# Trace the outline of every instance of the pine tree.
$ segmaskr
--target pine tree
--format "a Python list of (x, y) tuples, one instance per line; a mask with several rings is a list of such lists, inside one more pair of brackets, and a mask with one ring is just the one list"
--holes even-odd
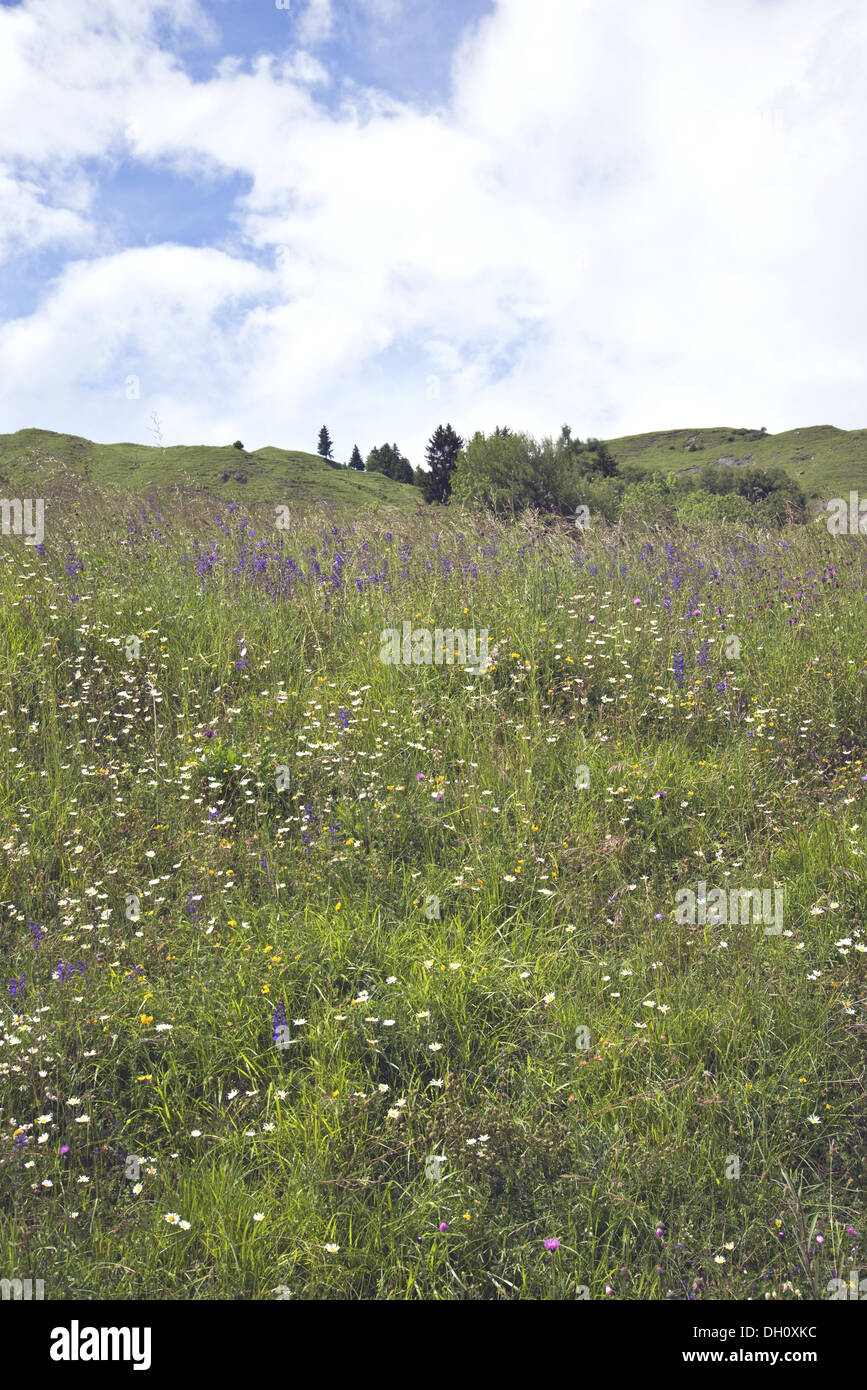
[(324, 424), (319, 433), (319, 438), (317, 451), (323, 459), (333, 459), (333, 444), (327, 428)]
[(371, 449), (366, 462), (367, 472), (379, 472), (397, 481), (412, 483), (413, 479), (412, 467), (401, 453), (397, 445), (385, 443)]
[(365, 465), (357, 445), (358, 444), (354, 444), (348, 467), (360, 471), (364, 471)]
[(454, 471), (459, 453), (464, 445), (464, 441), (449, 424), (444, 427), (439, 425), (427, 445), (425, 454), (429, 469), (422, 484), (426, 501), (444, 504), (448, 501), (451, 490), (451, 476)]
[(593, 455), (591, 466), (592, 471), (606, 478), (615, 476), (617, 469), (617, 463), (605, 442), (599, 441)]

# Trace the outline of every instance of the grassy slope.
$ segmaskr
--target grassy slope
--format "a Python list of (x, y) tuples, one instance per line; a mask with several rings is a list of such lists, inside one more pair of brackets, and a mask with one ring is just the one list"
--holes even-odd
[[(761, 436), (758, 431), (723, 428), (670, 430), (622, 437), (608, 441), (617, 462), (633, 461), (645, 467), (669, 472), (704, 466), (726, 456), (732, 456), (742, 463), (753, 462), (757, 465), (782, 467), (794, 478), (809, 496), (827, 498), (846, 494), (850, 488), (867, 490), (867, 430), (845, 431), (826, 425)], [(693, 451), (687, 450), (687, 442), (694, 439), (699, 447)]]
[[(89, 483), (101, 488), (130, 490), (139, 495), (147, 489), (175, 486), (236, 501), (286, 503), (304, 508), (322, 503), (344, 511), (391, 507), (410, 514), (422, 503), (418, 491), (383, 477), (327, 467), (317, 455), (269, 447), (247, 454), (228, 447), (178, 446), (163, 449), (135, 443), (99, 444), (77, 436), (35, 429), (0, 436), (0, 488), (10, 495), (31, 495), (36, 487), (49, 494)], [(697, 468), (726, 456), (764, 466), (783, 466), (811, 498), (841, 496), (853, 488), (867, 492), (867, 430), (844, 431), (828, 424), (762, 436), (757, 430), (721, 428), (658, 431), (608, 440), (618, 462), (631, 461), (666, 472)], [(692, 439), (700, 446), (693, 451), (686, 447)], [(239, 473), (247, 475), (244, 484), (235, 477)]]
[[(379, 475), (329, 467), (317, 455), (268, 447), (247, 454), (232, 447), (194, 446), (157, 447), (131, 443), (99, 444), (77, 436), (36, 429), (27, 429), (0, 437), (0, 486), (9, 494), (30, 496), (37, 487), (47, 493), (76, 489), (83, 481), (101, 488), (134, 492), (140, 497), (146, 490), (178, 486), (193, 492), (205, 492), (227, 500), (307, 506), (323, 503), (345, 511), (391, 507), (411, 514), (421, 502), (419, 491)], [(237, 474), (246, 475), (246, 482), (239, 481)]]

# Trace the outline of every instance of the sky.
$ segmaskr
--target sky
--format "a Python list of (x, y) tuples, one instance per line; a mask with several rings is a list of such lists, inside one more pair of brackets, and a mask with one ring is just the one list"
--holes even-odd
[(417, 464), (436, 425), (449, 422), (464, 436), (500, 425), (555, 436), (565, 422), (583, 439), (671, 428), (867, 426), (867, 180), (867, 6), (841, 0), (387, 0), (0, 0), (0, 434), (31, 426), (113, 441), (193, 443), (314, 450), (321, 424), (328, 425), (338, 460), (390, 440)]

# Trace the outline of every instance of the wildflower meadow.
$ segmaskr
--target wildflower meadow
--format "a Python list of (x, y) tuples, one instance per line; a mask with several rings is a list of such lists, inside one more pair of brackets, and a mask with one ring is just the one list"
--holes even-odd
[(43, 537), (0, 536), (0, 849), (0, 1272), (55, 1299), (810, 1300), (848, 1297), (864, 1259), (865, 1037), (867, 554), (863, 537), (813, 524), (764, 529), (745, 523), (648, 524), (638, 515), (581, 527), (530, 512), (509, 520), (458, 507), (401, 516), (219, 503), (166, 490), (135, 502), (112, 493), (45, 505)]

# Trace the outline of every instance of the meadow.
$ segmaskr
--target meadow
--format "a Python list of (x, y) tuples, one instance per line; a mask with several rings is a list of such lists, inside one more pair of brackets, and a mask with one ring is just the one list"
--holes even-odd
[[(864, 1261), (865, 1039), (867, 548), (862, 537), (831, 536), (822, 523), (765, 532), (736, 527), (572, 526), (531, 515), (504, 523), (457, 509), (354, 518), (153, 494), (146, 502), (99, 493), (46, 508), (44, 545), (0, 537), (0, 875), (0, 1276), (43, 1279), (46, 1299), (828, 1299), (829, 1282)], [(487, 631), (492, 665), (481, 675), (452, 664), (383, 664), (380, 634), (401, 626)], [(678, 891), (710, 888), (783, 890), (782, 931), (718, 920), (678, 921)]]

